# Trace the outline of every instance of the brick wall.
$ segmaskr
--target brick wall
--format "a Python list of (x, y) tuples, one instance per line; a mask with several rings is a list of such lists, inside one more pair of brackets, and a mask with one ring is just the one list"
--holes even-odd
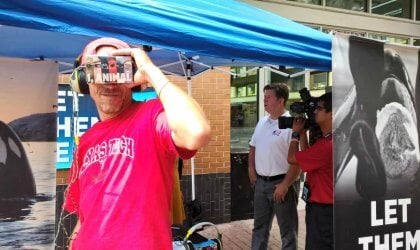
[[(209, 71), (197, 77), (194, 77), (192, 81), (192, 96), (202, 107), (210, 123), (212, 130), (212, 138), (209, 144), (198, 152), (195, 158), (195, 174), (226, 173), (230, 173), (230, 76), (225, 73), (214, 71)], [(185, 81), (178, 77), (174, 77), (173, 81), (187, 91), (187, 85)], [(187, 162), (183, 173), (189, 175), (191, 170)]]

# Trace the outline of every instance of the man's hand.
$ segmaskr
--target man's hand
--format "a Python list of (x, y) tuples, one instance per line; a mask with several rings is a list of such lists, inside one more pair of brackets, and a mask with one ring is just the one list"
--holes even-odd
[(279, 203), (284, 201), (287, 193), (288, 191), (288, 186), (283, 182), (280, 183), (274, 186), (276, 187), (273, 196), (274, 202), (278, 202)]
[(249, 176), (251, 187), (254, 187), (256, 183), (257, 179), (257, 175), (255, 171), (255, 170), (248, 168)]
[(255, 186), (257, 179), (257, 174), (255, 164), (255, 147), (251, 146), (250, 146), (249, 150), (248, 161), (248, 171), (251, 187), (255, 187)]
[(153, 62), (150, 59), (146, 52), (139, 48), (133, 48), (129, 49), (120, 49), (112, 52), (113, 57), (114, 56), (131, 56), (134, 60), (137, 67), (137, 71), (135, 72), (134, 73), (134, 83), (132, 84), (126, 85), (131, 88), (137, 86), (141, 86), (143, 90), (144, 89), (148, 86), (146, 85), (151, 82), (149, 77), (145, 70), (145, 68), (150, 66), (150, 65), (154, 66)]
[(293, 122), (292, 130), (296, 132), (302, 133), (303, 131), (304, 133), (304, 127), (306, 119), (302, 118), (295, 118)]

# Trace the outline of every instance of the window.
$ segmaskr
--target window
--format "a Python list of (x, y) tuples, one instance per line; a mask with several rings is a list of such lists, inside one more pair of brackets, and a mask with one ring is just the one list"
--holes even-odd
[(323, 32), (328, 34), (332, 31), (338, 32), (355, 36), (364, 37), (368, 36), (366, 32), (358, 31), (345, 30), (339, 29), (323, 28), (322, 31)]
[(394, 37), (377, 34), (369, 34), (369, 36), (367, 37), (379, 40), (386, 41), (390, 43), (397, 44), (403, 44), (408, 45), (409, 43), (409, 39), (407, 38), (398, 37)]
[(302, 76), (295, 77), (291, 79), (289, 85), (291, 93), (292, 92), (296, 92), (300, 90), (305, 87), (305, 79), (304, 75), (300, 75)]
[(351, 10), (355, 11), (366, 12), (367, 8), (367, 0), (326, 0), (326, 6)]
[(312, 73), (310, 76), (310, 90), (322, 90), (326, 88), (329, 84), (329, 73), (327, 72), (321, 72), (319, 73)]
[[(304, 74), (295, 77), (289, 78), (278, 74), (272, 71), (271, 76), (271, 83), (275, 83), (279, 82), (288, 84), (290, 92), (295, 92), (305, 87), (305, 81)], [(286, 67), (280, 68), (280, 72), (281, 71), (291, 75), (297, 73), (301, 72), (305, 69), (297, 68), (284, 68)]]
[(236, 87), (232, 86), (230, 88), (230, 97), (232, 98), (236, 98), (237, 96)]
[(240, 75), (236, 77), (244, 77), (253, 75), (257, 75), (257, 70), (248, 71), (251, 69), (256, 68), (254, 67), (231, 67), (231, 73)]
[(304, 3), (310, 4), (321, 5), (321, 0), (288, 0), (290, 1)]
[(258, 84), (257, 86), (258, 78), (258, 72), (257, 70), (246, 73), (250, 68), (244, 67), (232, 67), (230, 72), (237, 73), (244, 73), (235, 78), (231, 77), (231, 146), (231, 150), (241, 150), (249, 148), (249, 141), (258, 120), (258, 115), (257, 110), (258, 105), (257, 100)]
[(247, 96), (246, 91), (246, 86), (240, 86), (238, 87), (237, 88), (237, 97), (245, 97)]
[(257, 88), (257, 84), (255, 83), (250, 83), (252, 84), (248, 84), (247, 87), (247, 96), (256, 96)]
[(410, 19), (411, 17), (411, 0), (372, 0), (372, 4), (371, 11), (372, 13), (382, 15)]

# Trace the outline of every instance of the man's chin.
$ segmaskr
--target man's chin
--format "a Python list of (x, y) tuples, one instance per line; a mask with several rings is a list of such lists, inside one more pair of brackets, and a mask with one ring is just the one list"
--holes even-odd
[(103, 103), (100, 105), (100, 109), (101, 113), (112, 116), (117, 115), (121, 112), (122, 108), (122, 107), (121, 103), (117, 104)]

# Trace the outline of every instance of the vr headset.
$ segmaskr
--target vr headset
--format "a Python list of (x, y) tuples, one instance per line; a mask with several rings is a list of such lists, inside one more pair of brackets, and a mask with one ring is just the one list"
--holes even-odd
[(73, 71), (70, 78), (70, 85), (75, 92), (83, 94), (89, 94), (89, 88), (88, 84), (126, 84), (133, 83), (133, 72), (135, 72), (134, 64), (130, 56), (101, 56), (93, 55), (91, 56), (86, 56), (84, 65), (80, 65), (80, 57), (76, 60)]

